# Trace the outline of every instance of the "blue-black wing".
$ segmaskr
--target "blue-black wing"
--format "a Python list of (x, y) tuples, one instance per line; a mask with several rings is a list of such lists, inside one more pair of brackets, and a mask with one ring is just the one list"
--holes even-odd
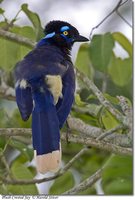
[[(15, 71), (15, 78), (17, 83), (16, 92), (16, 99), (21, 115), (24, 120), (27, 120), (32, 112), (32, 131), (33, 145), (35, 152), (37, 163), (38, 171), (42, 172), (51, 171), (59, 168), (61, 155), (60, 144), (60, 134), (59, 130), (63, 125), (69, 113), (74, 99), (75, 81), (74, 72), (72, 64), (67, 64), (63, 62), (64, 58), (61, 51), (57, 47), (48, 46), (44, 47), (40, 47), (35, 49), (26, 56), (21, 62), (17, 64)], [(53, 96), (49, 90), (45, 82), (45, 75), (58, 75), (61, 77), (63, 86), (62, 93), (63, 98), (59, 100), (57, 105), (55, 107)]]
[(24, 121), (28, 120), (28, 119), (32, 112), (33, 106), (33, 102), (32, 98), (31, 89), (30, 87), (22, 88), (21, 88), (19, 84), (15, 87), (16, 99), (16, 100), (21, 116)]
[(75, 86), (75, 75), (74, 70), (72, 64), (69, 63), (69, 66), (67, 71), (62, 80), (63, 84), (63, 88), (62, 92), (63, 98), (59, 100), (56, 106), (57, 110), (57, 114), (59, 121), (59, 126), (61, 129), (63, 125), (67, 118), (69, 114), (74, 100)]
[[(16, 100), (23, 120), (27, 120), (32, 112), (33, 104), (31, 89), (29, 83), (33, 80), (37, 80), (42, 77), (44, 77), (49, 74), (50, 75), (60, 75), (61, 77), (65, 74), (67, 70), (67, 66), (63, 64), (63, 59), (64, 59), (61, 51), (57, 47), (48, 45), (43, 47), (36, 48), (27, 55), (26, 55), (22, 61), (17, 64), (14, 73), (16, 84), (17, 85), (15, 89), (16, 93)], [(25, 87), (20, 85), (21, 81), (26, 81), (26, 85)], [(37, 86), (38, 85), (34, 86), (37, 87)]]

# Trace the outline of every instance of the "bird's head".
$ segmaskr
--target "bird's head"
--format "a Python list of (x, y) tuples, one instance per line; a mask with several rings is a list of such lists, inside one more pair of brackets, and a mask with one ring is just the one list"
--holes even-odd
[(85, 37), (80, 35), (78, 31), (75, 27), (68, 23), (63, 21), (55, 20), (57, 21), (52, 21), (47, 24), (44, 31), (45, 35), (44, 40), (48, 40), (47, 41), (60, 47), (66, 47), (70, 49), (74, 43), (75, 42), (85, 42), (89, 40)]

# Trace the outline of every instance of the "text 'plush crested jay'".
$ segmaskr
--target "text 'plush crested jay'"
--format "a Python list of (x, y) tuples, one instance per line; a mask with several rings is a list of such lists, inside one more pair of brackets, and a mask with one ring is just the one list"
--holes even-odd
[(71, 108), (74, 99), (75, 85), (75, 77), (73, 65), (70, 56), (70, 52), (72, 45), (76, 42), (83, 42), (88, 41), (88, 39), (80, 35), (76, 28), (66, 22), (60, 21), (50, 21), (45, 28), (45, 37), (40, 40), (35, 48), (29, 53), (25, 56), (23, 60), (18, 63), (14, 71), (16, 83), (15, 89), (16, 91), (16, 101), (23, 120), (26, 121), (32, 113), (32, 132), (33, 146), (35, 154), (37, 166), (37, 170), (42, 173), (50, 171), (56, 171), (60, 168), (61, 155), (60, 134), (60, 130), (66, 120)]

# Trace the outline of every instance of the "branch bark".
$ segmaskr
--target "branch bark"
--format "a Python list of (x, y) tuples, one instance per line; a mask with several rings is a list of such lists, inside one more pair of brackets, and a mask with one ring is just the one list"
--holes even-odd
[(68, 119), (68, 123), (71, 130), (75, 130), (83, 134), (82, 135), (84, 138), (85, 136), (90, 138), (98, 140), (99, 139), (103, 136), (104, 137), (104, 141), (109, 143), (124, 147), (131, 147), (132, 145), (132, 136), (129, 132), (129, 134), (121, 134), (117, 132), (119, 128), (120, 129), (122, 129), (126, 128), (121, 125), (112, 129), (105, 131), (100, 128), (91, 126), (85, 123), (80, 119), (72, 117), (69, 117)]
[(34, 47), (36, 43), (29, 39), (25, 37), (17, 35), (17, 34), (9, 32), (10, 31), (6, 31), (0, 28), (0, 36), (6, 39), (8, 39), (17, 43), (19, 43), (31, 48), (33, 48)]
[[(84, 145), (93, 147), (98, 148), (101, 150), (103, 150), (113, 153), (121, 155), (132, 155), (132, 149), (130, 148), (126, 148), (118, 146), (119, 145), (112, 144), (108, 142), (98, 140), (88, 137), (87, 137), (80, 135), (70, 134), (68, 138), (69, 142), (77, 143), (82, 144)], [(61, 137), (62, 140), (65, 141), (66, 141), (66, 134), (62, 134)]]

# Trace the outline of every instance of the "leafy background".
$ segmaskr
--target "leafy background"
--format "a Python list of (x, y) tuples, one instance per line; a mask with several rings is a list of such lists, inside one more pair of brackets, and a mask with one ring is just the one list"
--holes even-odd
[[(107, 32), (102, 34), (94, 34), (90, 43), (82, 44), (79, 49), (75, 62), (75, 66), (92, 80), (104, 94), (109, 101), (116, 107), (118, 107), (118, 102), (117, 95), (122, 95), (126, 97), (131, 105), (132, 103), (132, 45), (128, 38), (121, 32)], [(121, 195), (133, 193), (132, 173), (132, 156), (125, 156), (115, 155), (99, 149), (94, 148), (90, 148), (84, 155), (79, 158), (65, 174), (52, 182), (49, 187), (48, 194), (61, 194), (73, 187), (91, 175), (105, 164), (101, 180), (100, 187), (106, 195), (122, 194)], [(33, 163), (33, 152), (31, 144), (31, 138), (29, 135), (26, 137), (10, 137), (0, 136), (0, 143), (0, 194), (39, 194), (39, 189), (36, 184), (26, 185), (16, 185), (2, 184), (1, 177), (7, 176), (7, 170), (3, 164), (2, 155), (4, 155), (9, 165), (9, 172), (15, 179), (32, 179), (37, 176), (37, 172)], [(86, 123), (90, 125), (102, 128), (106, 130), (116, 127), (119, 123), (115, 117), (107, 110), (103, 108), (89, 89), (78, 79), (78, 87), (74, 105), (72, 110), (71, 115), (81, 119)], [(5, 10), (0, 7), (0, 14), (3, 18), (0, 23), (0, 28), (16, 34), (31, 39), (34, 43), (43, 37), (43, 30), (39, 16), (34, 12), (30, 10), (28, 4), (22, 4), (17, 17), (9, 21), (5, 17)], [(4, 78), (11, 87), (15, 86), (12, 76), (13, 69), (16, 63), (24, 57), (33, 48), (23, 44), (0, 37), (0, 69)], [(29, 119), (27, 123), (22, 121), (15, 103), (1, 98), (0, 101), (0, 127), (10, 128), (15, 127), (29, 128), (31, 125), (31, 119)], [(69, 161), (75, 154), (83, 148), (83, 145), (70, 143), (68, 144), (62, 142), (63, 156), (63, 165)], [(20, 12), (24, 12), (31, 23), (31, 26), (20, 26), (15, 23)], [(97, 194), (97, 189), (95, 185), (79, 193), (84, 195), (88, 194), (90, 195)], [(115, 47), (119, 44), (126, 53), (126, 58), (120, 57), (116, 54)], [(88, 108), (92, 114), (85, 114), (76, 112), (75, 106), (82, 109)]]

